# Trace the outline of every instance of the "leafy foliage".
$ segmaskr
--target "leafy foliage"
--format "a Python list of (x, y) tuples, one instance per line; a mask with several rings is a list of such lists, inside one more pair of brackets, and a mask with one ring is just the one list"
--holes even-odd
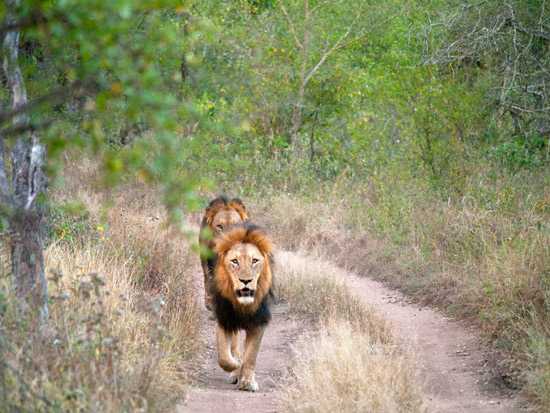
[[(159, 183), (165, 188), (165, 200), (170, 209), (180, 205), (189, 193), (187, 185), (177, 173), (165, 173), (176, 170), (181, 160), (182, 146), (178, 120), (197, 116), (194, 105), (181, 97), (180, 90), (181, 78), (180, 65), (186, 49), (184, 32), (186, 5), (175, 1), (151, 1), (139, 2), (123, 0), (111, 2), (91, 1), (84, 3), (78, 1), (50, 2), (24, 1), (18, 12), (18, 21), (34, 23), (23, 31), (24, 70), (31, 100), (30, 107), (34, 127), (38, 128), (47, 147), (50, 176), (60, 167), (59, 156), (70, 147), (86, 148), (103, 157), (107, 184), (116, 184), (127, 171), (138, 172), (144, 177)], [(148, 137), (126, 152), (119, 147), (134, 135), (147, 131)], [(180, 195), (177, 200), (172, 199), (175, 193)], [(4, 92), (3, 101), (9, 97)]]

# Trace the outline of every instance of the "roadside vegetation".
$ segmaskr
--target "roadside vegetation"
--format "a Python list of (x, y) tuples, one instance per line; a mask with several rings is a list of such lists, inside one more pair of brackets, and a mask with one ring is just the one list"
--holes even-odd
[(69, 162), (74, 175), (67, 175), (63, 184), (53, 189), (50, 235), (45, 253), (45, 266), (50, 288), (50, 321), (45, 329), (29, 334), (33, 319), (20, 319), (12, 295), (3, 296), (2, 349), (6, 362), (2, 365), (1, 402), (6, 411), (165, 411), (172, 408), (184, 396), (191, 379), (185, 365), (190, 363), (200, 349), (199, 326), (199, 309), (193, 279), (198, 268), (196, 255), (182, 234), (166, 227), (165, 212), (153, 193), (142, 187), (130, 185), (123, 191), (112, 192), (94, 191), (94, 172), (98, 169), (91, 161)]
[(330, 412), (337, 409), (343, 412), (369, 411), (374, 412), (423, 412), (423, 396), (412, 356), (397, 344), (386, 321), (372, 309), (368, 307), (346, 287), (339, 270), (322, 258), (305, 257), (289, 252), (279, 252), (276, 257), (277, 267), (277, 297), (288, 303), (291, 313), (304, 319), (310, 325), (310, 331), (300, 337), (296, 346), (289, 374), (281, 388), (281, 402), (285, 412)]
[[(389, 179), (372, 183), (364, 193), (353, 191), (353, 187), (340, 183), (321, 188), (313, 195), (276, 195), (260, 202), (258, 208), (268, 227), (272, 227), (278, 242), (293, 250), (324, 257), (357, 274), (382, 280), (406, 293), (420, 302), (437, 306), (453, 317), (465, 318), (480, 326), (483, 336), (496, 351), (495, 373), (509, 388), (528, 386), (524, 388), (544, 406), (548, 402), (546, 390), (550, 382), (550, 324), (548, 302), (549, 296), (550, 235), (546, 229), (549, 211), (544, 210), (548, 188), (547, 176), (531, 176), (541, 182), (539, 186), (534, 182), (528, 187), (519, 185), (515, 178), (484, 184), (482, 193), (478, 182), (472, 187), (469, 197), (456, 202), (439, 199), (428, 191), (420, 191), (402, 185), (400, 190), (388, 187)], [(490, 207), (482, 201), (485, 196), (494, 197)], [(505, 202), (501, 210), (497, 205)]]

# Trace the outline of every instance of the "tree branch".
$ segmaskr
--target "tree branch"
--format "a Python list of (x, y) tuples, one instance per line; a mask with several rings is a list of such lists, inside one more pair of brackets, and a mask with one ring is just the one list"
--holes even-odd
[(0, 26), (0, 36), (5, 37), (6, 33), (11, 32), (20, 31), (27, 28), (33, 27), (39, 24), (48, 22), (43, 14), (39, 12), (33, 12), (28, 16), (24, 17), (19, 20), (14, 20), (6, 22)]
[(311, 78), (319, 69), (324, 63), (329, 56), (340, 47), (341, 43), (349, 36), (354, 25), (356, 20), (355, 19), (346, 32), (336, 41), (334, 45), (323, 54), (321, 58), (318, 62), (307, 74), (303, 81), (304, 87), (309, 82)]
[(27, 124), (23, 125), (18, 125), (7, 128), (0, 130), (0, 136), (8, 137), (12, 136), (16, 137), (28, 132), (32, 132), (44, 129), (48, 127), (53, 123), (53, 119), (49, 119), (38, 123), (33, 123), (31, 122)]
[(289, 29), (294, 38), (296, 44), (299, 49), (300, 49), (304, 48), (298, 37), (295, 28), (294, 24), (291, 19), (286, 9), (282, 3), (281, 3), (280, 7), (288, 23), (289, 27)]
[(43, 104), (47, 103), (51, 105), (62, 101), (70, 96), (81, 96), (92, 90), (94, 86), (92, 82), (88, 82), (88, 83), (77, 80), (68, 86), (60, 87), (44, 95), (27, 102), (24, 104), (20, 104), (18, 107), (11, 110), (0, 112), (0, 124), (4, 123), (4, 122), (13, 120), (13, 118), (21, 114), (30, 112), (34, 108)]

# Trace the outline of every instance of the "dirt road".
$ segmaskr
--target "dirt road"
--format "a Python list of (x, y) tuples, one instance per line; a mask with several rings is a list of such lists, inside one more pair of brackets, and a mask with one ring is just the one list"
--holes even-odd
[(345, 278), (348, 286), (383, 315), (394, 326), (394, 334), (414, 353), (418, 366), (420, 379), (424, 385), (424, 391), (429, 412), (442, 412), (508, 413), (522, 411), (518, 398), (508, 396), (490, 383), (494, 380), (487, 366), (486, 353), (481, 346), (479, 338), (473, 330), (462, 323), (451, 320), (432, 309), (411, 304), (398, 292), (387, 288), (381, 283), (365, 278), (361, 278), (351, 274), (346, 274)]
[(207, 348), (198, 374), (196, 387), (192, 390), (184, 404), (178, 408), (178, 412), (201, 413), (234, 413), (242, 409), (252, 413), (271, 413), (280, 412), (277, 405), (276, 389), (289, 364), (291, 358), (290, 345), (300, 333), (302, 329), (299, 323), (289, 317), (285, 306), (275, 306), (272, 311), (273, 315), (272, 321), (268, 326), (264, 336), (256, 368), (256, 379), (260, 387), (258, 392), (253, 393), (236, 390), (236, 386), (227, 382), (228, 374), (221, 370), (217, 362), (217, 355), (214, 337), (215, 327), (215, 322), (205, 317), (204, 332), (206, 336)]
[[(485, 382), (489, 381), (484, 352), (474, 331), (462, 324), (447, 318), (432, 309), (411, 304), (399, 293), (384, 287), (381, 283), (353, 275), (333, 266), (333, 272), (344, 279), (348, 286), (369, 305), (382, 313), (393, 325), (397, 338), (415, 355), (419, 371), (418, 377), (424, 385), (427, 410), (433, 412), (509, 413), (523, 411), (518, 400), (489, 387)], [(256, 393), (240, 392), (225, 380), (226, 374), (217, 366), (214, 339), (214, 321), (205, 319), (204, 331), (207, 347), (196, 387), (190, 393), (184, 404), (178, 408), (178, 412), (212, 412), (219, 413), (232, 412), (243, 407), (254, 413), (280, 412), (277, 403), (277, 387), (291, 360), (290, 345), (303, 330), (303, 326), (292, 320), (284, 310), (275, 309), (273, 321), (265, 334), (257, 368), (257, 379), (261, 390)], [(294, 253), (280, 252), (278, 258), (286, 263), (309, 259), (306, 257), (296, 257)], [(289, 260), (286, 254), (293, 254), (293, 259)]]

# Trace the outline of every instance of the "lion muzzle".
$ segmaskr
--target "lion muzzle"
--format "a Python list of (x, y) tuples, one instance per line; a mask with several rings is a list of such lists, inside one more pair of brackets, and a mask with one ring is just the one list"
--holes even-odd
[(255, 291), (247, 287), (245, 287), (237, 291), (237, 297), (254, 297), (255, 293)]
[(243, 288), (236, 291), (236, 295), (238, 302), (244, 305), (248, 305), (253, 303), (254, 301), (255, 294), (255, 290), (246, 287)]

